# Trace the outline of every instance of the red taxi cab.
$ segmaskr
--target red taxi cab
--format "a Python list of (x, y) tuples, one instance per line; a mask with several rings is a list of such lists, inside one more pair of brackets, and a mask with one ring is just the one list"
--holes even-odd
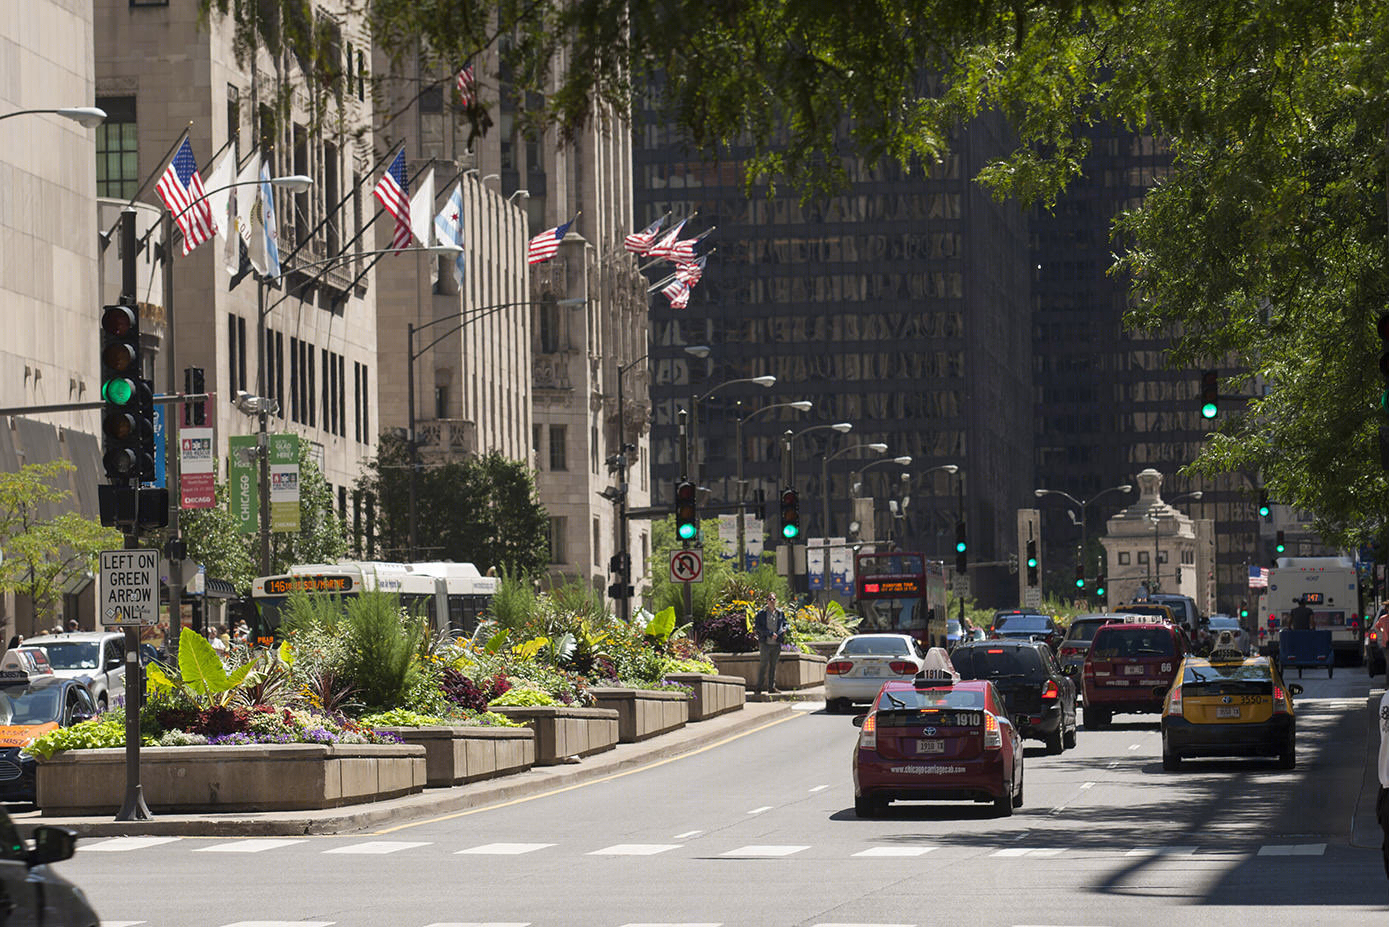
[(1084, 722), (1087, 727), (1096, 728), (1108, 725), (1116, 713), (1161, 713), (1166, 691), (1173, 684), (1178, 667), (1188, 650), (1185, 635), (1171, 624), (1153, 622), (1104, 625), (1096, 632), (1087, 653), (1083, 669), (1083, 692)]
[(999, 816), (1008, 816), (1023, 803), (1023, 747), (1020, 735), (1009, 719), (1004, 701), (990, 680), (960, 680), (952, 672), (927, 668), (913, 681), (886, 681), (867, 714), (853, 719), (861, 731), (854, 751), (853, 772), (856, 815), (866, 819), (882, 812), (893, 800), (991, 802)]

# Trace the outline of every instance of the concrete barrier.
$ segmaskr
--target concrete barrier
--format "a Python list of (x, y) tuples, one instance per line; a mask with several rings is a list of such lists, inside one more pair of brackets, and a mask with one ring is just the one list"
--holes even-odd
[(746, 700), (746, 684), (743, 676), (713, 675), (697, 673), (667, 673), (667, 679), (690, 686), (693, 692), (689, 707), (689, 722), (698, 722), (732, 711), (741, 710)]
[(424, 747), (426, 759), (426, 786), (443, 787), (497, 777), (531, 768), (536, 763), (535, 731), (528, 727), (522, 728), (460, 725), (455, 726), (397, 727), (377, 728), (395, 734), (405, 743)]
[[(151, 811), (179, 813), (280, 811), (321, 809), (394, 798), (424, 790), (426, 779), (426, 754), (423, 746), (367, 744), (363, 745), (269, 744), (241, 746), (144, 747), (140, 751), (140, 776), (144, 799)], [(114, 814), (121, 808), (126, 788), (125, 748), (63, 751), (37, 764), (37, 803), (44, 816)]]
[(493, 706), (488, 709), (531, 727), (535, 734), (535, 765), (541, 766), (561, 764), (570, 756), (585, 756), (613, 749), (618, 741), (618, 712), (610, 709), (561, 706)]
[(619, 687), (593, 687), (588, 690), (598, 708), (611, 709), (618, 711), (618, 738), (620, 743), (633, 743), (683, 727), (689, 719), (690, 695), (682, 690), (648, 690)]
[[(788, 690), (809, 688), (824, 684), (826, 658), (817, 654), (808, 654), (796, 651), (781, 651), (775, 674), (775, 684), (778, 689)], [(716, 653), (706, 654), (707, 658), (713, 661), (722, 674), (744, 678), (747, 688), (756, 687), (759, 657), (756, 652), (743, 653)]]

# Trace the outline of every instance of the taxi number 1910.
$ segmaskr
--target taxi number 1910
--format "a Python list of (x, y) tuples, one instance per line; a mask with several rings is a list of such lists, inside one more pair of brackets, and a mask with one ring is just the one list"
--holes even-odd
[(925, 754), (943, 754), (945, 751), (945, 741), (937, 739), (923, 739), (917, 741), (917, 752)]

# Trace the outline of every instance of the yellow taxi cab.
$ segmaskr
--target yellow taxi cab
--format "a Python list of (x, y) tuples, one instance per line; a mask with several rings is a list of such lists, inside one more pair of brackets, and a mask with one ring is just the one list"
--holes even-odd
[(1184, 759), (1195, 757), (1261, 756), (1278, 758), (1280, 768), (1289, 769), (1295, 767), (1295, 718), (1292, 698), (1304, 691), (1299, 684), (1286, 685), (1275, 662), (1264, 656), (1247, 657), (1235, 647), (1230, 632), (1224, 631), (1208, 657), (1189, 655), (1180, 664), (1175, 681), (1165, 696), (1161, 720), (1164, 770), (1179, 770)]

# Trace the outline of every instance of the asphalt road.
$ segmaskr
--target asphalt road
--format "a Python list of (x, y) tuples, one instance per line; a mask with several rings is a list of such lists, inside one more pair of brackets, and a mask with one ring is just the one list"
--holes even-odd
[(56, 868), (84, 888), (107, 925), (305, 927), (320, 925), (615, 927), (622, 925), (969, 925), (976, 927), (1027, 925), (1241, 925), (1377, 925), (1389, 923), (1389, 887), (1376, 849), (1352, 845), (1351, 834), (1371, 735), (1364, 671), (1344, 670), (1334, 679), (1304, 677), (1298, 717), (1299, 765), (1289, 772), (1262, 761), (1192, 761), (1179, 773), (1162, 772), (1156, 718), (1122, 715), (1108, 731), (1081, 731), (1078, 748), (1055, 758), (1029, 747), (1025, 770), (1025, 805), (1011, 818), (995, 819), (987, 805), (898, 804), (879, 820), (863, 821), (854, 816), (849, 762), (856, 733), (847, 716), (827, 716), (812, 703), (783, 720), (692, 754), (553, 793), (364, 834), (282, 839), (113, 838), (85, 840), (76, 858)]

